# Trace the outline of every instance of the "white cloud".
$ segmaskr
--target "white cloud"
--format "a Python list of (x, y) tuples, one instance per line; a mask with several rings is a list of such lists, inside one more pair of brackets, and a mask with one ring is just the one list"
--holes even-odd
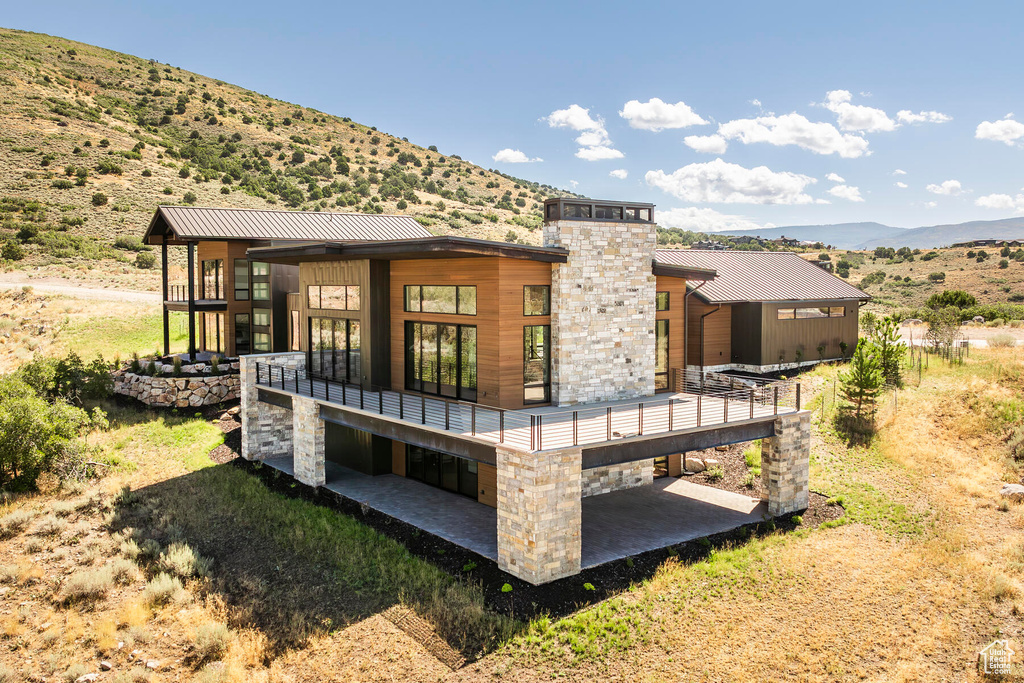
[(574, 180), (570, 180), (569, 183), (571, 187), (571, 188), (575, 190), (578, 186), (579, 185), (578, 181)]
[(839, 126), (842, 130), (870, 132), (891, 131), (896, 128), (896, 123), (881, 109), (851, 103), (852, 96), (850, 92), (845, 90), (834, 90), (827, 93), (823, 106), (837, 115)]
[(864, 200), (861, 195), (858, 187), (842, 184), (832, 187), (828, 192), (833, 196), (853, 202), (863, 202)]
[(617, 169), (610, 171), (609, 176), (615, 178), (623, 180), (628, 177), (628, 171), (625, 169)]
[(575, 156), (588, 161), (592, 161), (623, 158), (624, 154), (620, 151), (611, 147), (602, 145), (603, 146), (582, 147), (576, 152)]
[(892, 175), (896, 176), (897, 175), (905, 175), (908, 173), (904, 170), (900, 169), (895, 169), (892, 173)]
[(604, 119), (600, 117), (595, 118), (590, 115), (589, 110), (573, 103), (568, 108), (554, 111), (548, 116), (543, 118), (551, 128), (568, 128), (582, 133), (575, 139), (580, 148), (575, 155), (579, 158), (590, 161), (620, 158), (624, 156), (622, 152), (613, 148), (610, 138), (604, 125)]
[(925, 208), (934, 208), (938, 205), (937, 202), (933, 201), (929, 201), (924, 203)]
[(699, 232), (718, 232), (726, 230), (754, 230), (775, 227), (771, 222), (762, 226), (742, 216), (725, 214), (721, 213), (709, 208), (686, 207), (663, 210), (656, 210), (655, 217), (658, 224), (663, 227), (677, 228)]
[(540, 158), (531, 158), (518, 149), (505, 148), (497, 152), (492, 158), (495, 161), (501, 163), (521, 163), (540, 162), (544, 160)]
[(975, 205), (985, 208), (996, 209), (1020, 211), (1024, 211), (1024, 194), (1017, 194), (1015, 198), (1007, 194), (991, 194), (980, 197), (975, 201)]
[(926, 190), (935, 194), (953, 196), (959, 195), (962, 191), (961, 183), (957, 180), (948, 180), (938, 184), (930, 184), (926, 186)]
[(845, 179), (833, 172), (826, 175), (826, 179), (831, 182), (840, 183), (845, 183)]
[(806, 204), (814, 201), (803, 190), (817, 180), (805, 175), (788, 172), (775, 172), (764, 166), (750, 169), (718, 159), (711, 162), (690, 164), (670, 173), (659, 170), (648, 171), (644, 176), (647, 183), (685, 201), (698, 202), (770, 204)]
[(684, 137), (684, 144), (698, 152), (714, 154), (723, 154), (727, 150), (728, 144), (724, 138), (716, 134), (704, 136), (693, 135)]
[(648, 102), (642, 103), (637, 100), (628, 101), (619, 112), (620, 116), (628, 121), (632, 128), (658, 132), (667, 129), (675, 129), (684, 128), (695, 125), (704, 125), (708, 122), (695, 113), (688, 105), (681, 101), (674, 104), (668, 104), (657, 98), (651, 98)]
[(906, 183), (899, 181), (895, 182), (895, 186), (901, 189), (905, 189), (909, 187)]
[(914, 124), (919, 123), (943, 123), (951, 121), (952, 117), (936, 111), (922, 111), (916, 114), (909, 110), (900, 110), (897, 114), (897, 118), (900, 123)]
[(975, 135), (976, 139), (999, 141), (1012, 146), (1018, 143), (1024, 136), (1024, 124), (1014, 120), (1011, 114), (1001, 120), (992, 122), (988, 121), (983, 121), (977, 126)]
[(819, 154), (831, 154), (836, 153), (845, 158), (858, 158), (867, 152), (868, 142), (860, 135), (840, 133), (832, 124), (821, 122), (812, 122), (800, 114), (791, 113), (779, 116), (768, 116), (730, 121), (719, 126), (718, 134), (727, 139), (735, 139), (747, 144), (763, 142), (778, 146), (795, 145)]

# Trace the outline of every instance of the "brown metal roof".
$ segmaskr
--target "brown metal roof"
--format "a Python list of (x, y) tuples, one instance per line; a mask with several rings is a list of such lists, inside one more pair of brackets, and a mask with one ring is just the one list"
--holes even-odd
[(148, 228), (143, 241), (148, 243), (153, 234), (169, 234), (169, 238), (180, 241), (203, 240), (287, 240), (312, 241), (373, 241), (430, 237), (431, 233), (409, 216), (366, 214), (171, 206), (160, 206), (155, 214)]
[(718, 275), (694, 293), (708, 303), (728, 303), (754, 301), (786, 301), (861, 300), (870, 299), (869, 295), (792, 252), (657, 249), (655, 257), (658, 262), (690, 267), (714, 269)]
[(248, 248), (247, 253), (250, 260), (292, 264), (310, 261), (361, 259), (402, 260), (409, 259), (473, 257), (497, 257), (539, 261), (550, 263), (566, 263), (569, 251), (558, 247), (543, 247), (449, 236), (432, 236), (423, 238), (389, 241), (345, 242), (325, 242), (297, 245)]

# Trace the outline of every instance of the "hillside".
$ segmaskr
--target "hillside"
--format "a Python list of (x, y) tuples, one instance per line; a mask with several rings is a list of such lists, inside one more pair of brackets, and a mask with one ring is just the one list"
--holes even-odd
[(130, 273), (138, 245), (124, 239), (114, 248), (117, 237), (139, 237), (159, 203), (171, 204), (410, 214), (434, 232), (538, 244), (542, 202), (547, 196), (571, 194), (475, 166), (448, 152), (414, 145), (406, 140), (345, 118), (288, 103), (175, 67), (60, 38), (0, 28), (0, 244), (9, 265), (70, 266), (85, 270), (103, 264)]
[(725, 231), (717, 234), (731, 236), (751, 235), (769, 239), (784, 237), (828, 244), (840, 249), (873, 249), (878, 246), (892, 247), (896, 248), (905, 246), (915, 249), (932, 249), (977, 239), (1024, 239), (1024, 216), (990, 221), (978, 221), (913, 228), (899, 228), (873, 222), (791, 226), (748, 231)]

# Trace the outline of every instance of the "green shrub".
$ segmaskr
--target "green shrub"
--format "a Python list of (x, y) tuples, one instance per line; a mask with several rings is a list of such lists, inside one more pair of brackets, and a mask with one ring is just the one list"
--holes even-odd
[(82, 570), (71, 575), (65, 583), (59, 595), (59, 602), (66, 605), (72, 603), (94, 601), (104, 598), (114, 584), (114, 577), (110, 567), (101, 567), (99, 568)]
[(146, 244), (145, 246), (137, 236), (118, 236), (114, 242), (114, 247), (120, 249), (132, 251), (147, 251), (150, 249)]
[(177, 602), (183, 602), (188, 599), (188, 594), (185, 590), (180, 580), (165, 573), (160, 573), (147, 583), (144, 593), (144, 598), (149, 605), (160, 606)]
[(227, 626), (221, 623), (200, 625), (196, 630), (193, 645), (193, 653), (197, 661), (201, 663), (221, 658), (226, 652), (232, 636)]
[(6, 260), (19, 261), (23, 259), (25, 255), (24, 250), (21, 245), (13, 241), (9, 241), (4, 243), (3, 247), (0, 251), (0, 257)]
[(977, 301), (975, 297), (967, 292), (962, 290), (944, 290), (943, 292), (934, 294), (927, 300), (926, 304), (929, 308), (938, 309), (945, 308), (950, 306), (962, 309), (977, 305)]
[(719, 481), (724, 477), (725, 473), (723, 468), (719, 465), (715, 465), (707, 469), (705, 473), (708, 479), (712, 481)]
[(91, 201), (93, 205), (99, 207), (108, 204), (108, 196), (101, 192), (97, 192), (92, 195)]
[(123, 175), (123, 168), (109, 159), (102, 159), (98, 162), (95, 170), (100, 174), (119, 175)]
[(0, 518), (0, 539), (4, 539), (9, 538), (23, 531), (35, 515), (31, 511), (24, 509), (17, 509)]
[(1016, 346), (1016, 339), (1013, 335), (1006, 333), (1001, 333), (990, 336), (987, 341), (988, 346), (994, 348), (1011, 348)]
[(877, 284), (880, 284), (885, 281), (886, 275), (884, 270), (880, 270), (867, 274), (860, 282), (860, 286), (864, 287)]
[(184, 204), (191, 205), (195, 204), (198, 198), (194, 193), (190, 191), (191, 192), (186, 192), (183, 196), (182, 200)]
[(197, 554), (189, 545), (182, 543), (173, 543), (162, 553), (158, 562), (158, 568), (165, 573), (186, 579), (194, 577), (202, 577), (208, 574), (210, 566), (210, 561)]
[(946, 274), (943, 272), (933, 272), (928, 275), (928, 279), (933, 282), (943, 282), (946, 278)]
[(156, 265), (157, 259), (155, 255), (149, 252), (140, 252), (136, 255), (135, 266), (140, 269), (153, 269)]

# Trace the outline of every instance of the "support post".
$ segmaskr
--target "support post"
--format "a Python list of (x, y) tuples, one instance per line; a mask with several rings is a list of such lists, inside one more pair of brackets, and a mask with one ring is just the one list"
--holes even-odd
[(196, 359), (195, 318), (195, 280), (196, 276), (195, 269), (195, 242), (188, 242), (188, 253), (187, 263), (188, 269), (188, 300), (189, 334), (189, 360), (194, 363)]
[(293, 465), (295, 479), (310, 486), (318, 487), (325, 485), (325, 424), (319, 415), (319, 404), (313, 399), (295, 395), (292, 400), (294, 458)]
[(163, 331), (164, 355), (168, 356), (170, 352), (169, 313), (165, 303), (169, 300), (168, 269), (168, 247), (165, 237), (161, 245), (162, 275), (162, 309)]
[(773, 517), (793, 513), (807, 508), (809, 499), (809, 463), (811, 443), (810, 424), (810, 411), (801, 411), (778, 416), (775, 421), (775, 436), (762, 440), (762, 478), (763, 488), (762, 499), (767, 501), (769, 514)]

